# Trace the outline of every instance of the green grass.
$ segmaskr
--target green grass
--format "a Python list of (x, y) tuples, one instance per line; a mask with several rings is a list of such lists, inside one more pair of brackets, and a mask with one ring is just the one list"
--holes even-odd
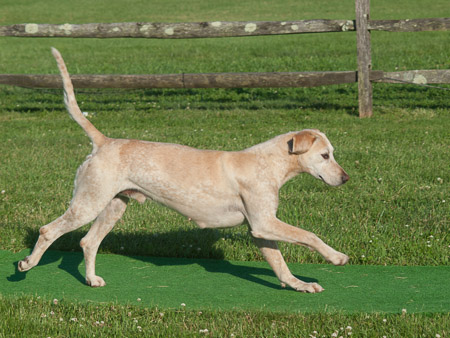
[[(286, 184), (280, 192), (279, 218), (289, 223), (315, 232), (328, 243), (351, 257), (350, 264), (425, 265), (448, 265), (450, 255), (448, 226), (450, 213), (448, 155), (449, 96), (445, 91), (407, 86), (374, 84), (374, 118), (366, 120), (357, 119), (357, 90), (355, 84), (308, 89), (80, 91), (77, 96), (82, 110), (90, 113), (92, 122), (108, 136), (181, 143), (196, 147), (226, 150), (241, 149), (288, 131), (314, 127), (326, 132), (336, 149), (336, 159), (351, 175), (351, 181), (339, 188), (332, 188), (304, 174)], [(121, 74), (199, 72), (356, 70), (355, 33), (272, 37), (196, 40), (56, 39), (0, 38), (0, 73), (58, 73), (49, 46), (60, 48), (71, 73), (116, 73)], [(197, 335), (206, 328), (211, 336), (306, 336), (328, 336), (350, 325), (354, 336), (435, 337), (449, 335), (449, 314), (405, 315), (364, 314), (356, 315), (298, 315), (231, 311), (197, 313), (186, 310), (149, 309), (113, 304), (76, 304), (62, 301), (56, 306), (41, 299), (1, 297), (0, 305), (0, 336), (31, 336), (38, 331), (52, 337), (97, 335)], [(40, 227), (62, 214), (70, 202), (75, 171), (91, 150), (87, 137), (65, 112), (60, 91), (23, 89), (1, 86), (0, 91), (0, 159), (0, 249), (16, 251), (33, 246)], [(278, 2), (245, 1), (209, 2), (199, 0), (183, 3), (172, 1), (132, 1), (125, 6), (119, 1), (47, 1), (25, 5), (9, 0), (3, 2), (0, 24), (32, 22), (45, 23), (69, 23), (147, 21), (287, 20), (320, 18), (354, 19), (353, 2), (333, 4), (328, 1), (301, 2), (289, 0)], [(153, 203), (131, 203), (124, 217), (102, 244), (100, 252), (171, 257), (208, 258), (234, 260), (263, 260), (247, 235), (246, 226), (228, 230), (200, 230), (176, 213)], [(374, 32), (372, 36), (374, 68), (389, 71), (409, 69), (449, 69), (448, 46), (450, 42), (449, 32), (393, 33)], [(372, 3), (372, 19), (449, 17), (448, 1), (436, 0), (431, 6), (422, 1), (383, 1)], [(304, 248), (282, 244), (280, 249), (288, 262), (323, 263), (322, 259)], [(59, 239), (52, 248), (63, 250), (79, 250), (78, 242), (86, 231), (86, 227)], [(439, 285), (429, 285), (439, 293)]]
[(447, 314), (406, 314), (397, 315), (371, 314), (341, 315), (315, 314), (310, 315), (236, 311), (232, 312), (204, 311), (196, 311), (188, 310), (181, 306), (177, 309), (142, 308), (137, 306), (126, 306), (118, 304), (80, 304), (68, 303), (63, 300), (44, 300), (39, 297), (27, 297), (3, 298), (0, 294), (0, 312), (8, 317), (8, 326), (0, 325), (0, 337), (23, 337), (22, 332), (27, 332), (29, 337), (39, 336), (62, 337), (84, 337), (91, 336), (100, 337), (133, 336), (156, 337), (191, 336), (234, 337), (323, 337), (331, 337), (335, 332), (344, 337), (447, 337), (449, 317)]

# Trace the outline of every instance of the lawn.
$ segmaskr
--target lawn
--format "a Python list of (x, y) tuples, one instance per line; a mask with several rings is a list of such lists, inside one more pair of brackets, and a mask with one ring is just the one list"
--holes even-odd
[[(312, 231), (333, 247), (349, 255), (353, 265), (448, 266), (450, 253), (449, 218), (449, 151), (450, 99), (447, 91), (401, 85), (374, 84), (374, 118), (361, 120), (357, 116), (357, 86), (345, 85), (303, 89), (167, 90), (77, 90), (78, 103), (96, 126), (108, 136), (178, 143), (205, 149), (239, 150), (292, 130), (318, 128), (326, 133), (336, 149), (335, 157), (352, 179), (340, 188), (329, 187), (305, 174), (290, 181), (281, 190), (278, 217), (288, 223)], [(330, 336), (337, 331), (339, 336), (404, 336), (443, 337), (449, 334), (449, 314), (380, 313), (342, 314), (293, 314), (262, 311), (194, 311), (182, 308), (150, 308), (121, 304), (90, 304), (40, 298), (36, 295), (0, 296), (0, 336), (32, 336), (38, 332), (52, 337), (75, 336), (194, 335), (231, 336)], [(202, 72), (356, 70), (355, 33), (201, 40), (57, 39), (0, 38), (0, 73), (58, 73), (49, 46), (60, 49), (72, 74), (128, 74)], [(92, 149), (89, 140), (65, 112), (61, 90), (37, 90), (0, 86), (0, 159), (0, 250), (19, 251), (33, 246), (38, 235), (38, 229), (63, 213), (71, 200), (75, 171)], [(141, 21), (290, 20), (320, 18), (335, 19), (354, 19), (354, 3), (285, 0), (277, 3), (254, 1), (209, 2), (197, 0), (184, 3), (172, 1), (120, 1), (44, 1), (26, 5), (10, 0), (3, 2), (0, 24), (26, 23), (76, 23)], [(245, 225), (228, 230), (201, 230), (178, 214), (154, 203), (139, 204), (132, 202), (123, 218), (101, 244), (100, 253), (111, 254), (249, 261), (263, 260), (250, 238)], [(450, 40), (449, 32), (397, 33), (374, 32), (372, 36), (374, 68), (387, 71), (410, 69), (450, 69), (448, 47)], [(393, 2), (383, 0), (372, 4), (371, 14), (374, 19), (450, 17), (447, 1), (437, 0), (431, 5), (415, 0)], [(286, 261), (290, 263), (324, 263), (320, 256), (301, 247), (279, 243)], [(80, 251), (79, 242), (88, 229), (84, 227), (62, 237), (51, 247), (55, 250)], [(429, 285), (438, 292), (442, 285)]]

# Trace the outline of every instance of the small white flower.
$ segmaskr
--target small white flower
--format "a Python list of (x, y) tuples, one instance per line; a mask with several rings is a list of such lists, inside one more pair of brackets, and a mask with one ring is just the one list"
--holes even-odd
[(384, 318), (383, 321), (385, 324), (387, 321), (387, 319)]
[(436, 338), (441, 338), (441, 335), (440, 334), (436, 334)]
[(137, 301), (140, 302), (141, 300), (141, 298), (137, 298)]
[(347, 326), (346, 329), (347, 330), (352, 330), (352, 327), (351, 326)]
[(406, 314), (407, 312), (407, 311), (404, 307), (402, 310), (402, 314)]
[(206, 334), (210, 331), (207, 329), (202, 329), (198, 331), (200, 332), (198, 333), (202, 333)]
[(42, 318), (46, 318), (47, 317), (46, 314), (42, 313), (40, 317)]
[(86, 117), (90, 116), (89, 115), (89, 114), (90, 113), (86, 112), (81, 113)]
[(58, 300), (57, 299), (53, 299), (53, 304), (56, 305), (58, 304)]
[(181, 306), (184, 307), (187, 305), (185, 303), (181, 303)]
[(6, 192), (7, 191), (3, 190), (2, 189), (1, 194), (5, 194)]
[(70, 319), (71, 321), (76, 322), (78, 321), (77, 318), (74, 317)]

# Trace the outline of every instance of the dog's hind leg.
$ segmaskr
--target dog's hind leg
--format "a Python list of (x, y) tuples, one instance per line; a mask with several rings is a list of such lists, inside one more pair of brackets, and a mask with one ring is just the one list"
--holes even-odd
[(121, 218), (126, 209), (128, 198), (124, 197), (117, 197), (112, 200), (100, 214), (85, 237), (81, 240), (80, 245), (82, 247), (84, 254), (86, 269), (86, 283), (93, 287), (100, 287), (106, 285), (105, 281), (99, 276), (95, 275), (95, 265), (96, 255), (101, 242), (112, 229), (117, 221)]
[[(80, 227), (94, 220), (115, 196), (107, 186), (103, 194), (101, 193), (93, 195), (86, 194), (84, 187), (81, 189), (76, 189), (75, 195), (67, 211), (61, 216), (54, 221), (40, 228), (39, 232), (40, 234), (31, 255), (18, 263), (18, 271), (25, 271), (29, 270), (38, 264), (42, 256), (54, 241), (63, 235)], [(101, 190), (101, 187), (98, 186), (95, 188)]]
[(69, 208), (63, 215), (54, 221), (40, 228), (39, 233), (39, 237), (31, 254), (17, 264), (19, 271), (27, 271), (37, 265), (45, 251), (48, 249), (53, 242), (64, 234), (80, 227), (92, 221), (97, 215), (92, 214), (91, 217), (79, 217), (73, 209)]
[(253, 237), (254, 242), (258, 247), (262, 254), (273, 270), (280, 281), (283, 288), (288, 285), (297, 291), (303, 292), (314, 293), (321, 292), (324, 290), (319, 284), (315, 283), (308, 283), (300, 280), (295, 277), (290, 271), (280, 251), (276, 242)]

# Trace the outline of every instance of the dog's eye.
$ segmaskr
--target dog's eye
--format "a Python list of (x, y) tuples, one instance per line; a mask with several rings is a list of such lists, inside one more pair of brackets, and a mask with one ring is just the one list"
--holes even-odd
[(329, 154), (323, 154), (321, 155), (325, 160), (329, 159)]

